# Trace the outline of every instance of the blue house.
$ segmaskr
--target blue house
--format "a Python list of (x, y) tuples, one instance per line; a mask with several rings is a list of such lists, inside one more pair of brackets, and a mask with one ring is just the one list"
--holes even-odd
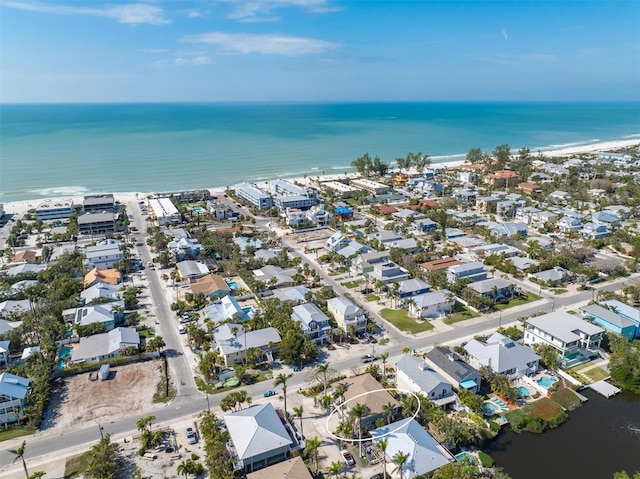
[(605, 307), (612, 308), (619, 315), (634, 322), (636, 326), (635, 338), (640, 338), (640, 311), (636, 308), (630, 306), (617, 300), (607, 300), (600, 303)]
[(424, 218), (424, 219), (417, 220), (413, 222), (413, 226), (419, 231), (425, 232), (436, 229), (438, 225), (437, 222), (434, 221), (428, 218)]
[(429, 284), (424, 281), (420, 279), (408, 279), (400, 282), (399, 285), (398, 294), (400, 298), (404, 298), (413, 297), (422, 294), (430, 292), (431, 288)]
[(615, 311), (615, 307), (611, 306), (613, 309), (609, 309), (596, 304), (592, 304), (581, 308), (583, 317), (589, 319), (608, 330), (622, 335), (631, 341), (635, 337), (638, 325), (633, 321), (620, 315)]

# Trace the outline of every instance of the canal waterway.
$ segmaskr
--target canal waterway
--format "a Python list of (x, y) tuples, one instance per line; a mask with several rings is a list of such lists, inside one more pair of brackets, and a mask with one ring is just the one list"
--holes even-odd
[(491, 444), (489, 452), (496, 462), (500, 466), (515, 479), (568, 479), (572, 478), (611, 479), (616, 471), (625, 470), (631, 475), (633, 471), (640, 471), (640, 396), (628, 393), (624, 393), (607, 400), (590, 390), (580, 392), (590, 400), (577, 409), (568, 413), (570, 419), (558, 428), (539, 434), (522, 433), (518, 435), (505, 427), (501, 433)]

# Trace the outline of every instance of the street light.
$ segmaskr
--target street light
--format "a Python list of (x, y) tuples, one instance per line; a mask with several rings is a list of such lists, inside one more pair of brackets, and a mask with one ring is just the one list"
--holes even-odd
[(102, 425), (100, 424), (98, 424), (99, 429), (100, 431), (101, 439), (104, 439), (104, 435), (103, 433), (104, 429)]
[(209, 414), (210, 412), (210, 404), (208, 394), (207, 392), (206, 394), (207, 410)]

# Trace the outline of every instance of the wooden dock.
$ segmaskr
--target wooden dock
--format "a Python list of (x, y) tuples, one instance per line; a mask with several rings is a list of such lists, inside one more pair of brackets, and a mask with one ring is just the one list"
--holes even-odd
[(613, 396), (621, 392), (621, 389), (606, 382), (606, 378), (602, 380), (598, 381), (588, 385), (588, 387), (592, 389), (601, 395), (608, 399)]

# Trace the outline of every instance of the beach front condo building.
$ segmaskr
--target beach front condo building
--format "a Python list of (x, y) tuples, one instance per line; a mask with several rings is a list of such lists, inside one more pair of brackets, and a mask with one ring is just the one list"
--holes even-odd
[(313, 204), (313, 200), (307, 196), (297, 195), (287, 195), (283, 196), (278, 196), (274, 198), (275, 205), (281, 210), (292, 209), (306, 209), (310, 208)]
[(70, 217), (75, 212), (75, 206), (72, 200), (67, 200), (57, 199), (55, 200), (46, 200), (37, 207), (35, 213), (37, 218), (46, 221), (46, 220), (65, 219)]
[(383, 195), (389, 193), (390, 186), (367, 179), (359, 178), (361, 179), (355, 179), (350, 181), (350, 185), (360, 190), (364, 190), (374, 195)]
[(235, 185), (235, 195), (259, 209), (265, 209), (273, 206), (271, 197), (254, 183), (245, 182)]
[(327, 189), (333, 191), (342, 198), (348, 198), (352, 196), (357, 190), (357, 188), (350, 186), (338, 181), (330, 181), (326, 182), (322, 182), (322, 186)]
[(103, 194), (99, 195), (90, 195), (84, 196), (83, 203), (83, 210), (86, 212), (100, 212), (109, 211), (113, 212), (116, 208), (115, 200), (113, 194)]
[(311, 200), (311, 205), (318, 204), (318, 198), (315, 191), (293, 183), (286, 180), (276, 180), (269, 183), (269, 187), (271, 192), (277, 195), (280, 195), (284, 197), (291, 196), (300, 196), (308, 198)]
[(152, 198), (147, 201), (153, 217), (157, 226), (162, 226), (168, 224), (180, 222), (181, 216), (177, 208), (173, 203), (170, 198), (166, 197), (160, 198)]
[(78, 216), (78, 226), (80, 234), (87, 234), (91, 235), (98, 234), (110, 233), (115, 231), (116, 220), (118, 216), (112, 211), (94, 211), (86, 212)]

